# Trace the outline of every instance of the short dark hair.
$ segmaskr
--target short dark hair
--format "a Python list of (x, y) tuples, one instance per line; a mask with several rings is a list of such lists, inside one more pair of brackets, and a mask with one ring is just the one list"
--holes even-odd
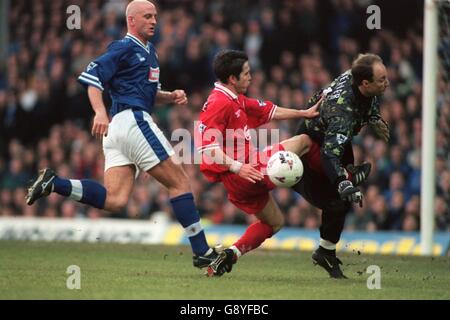
[(353, 83), (357, 85), (361, 84), (363, 80), (367, 80), (372, 83), (373, 79), (373, 63), (383, 63), (382, 59), (378, 55), (374, 54), (366, 53), (368, 54), (359, 54), (357, 58), (353, 61), (351, 71), (353, 78)]
[(224, 83), (228, 83), (228, 78), (232, 75), (239, 79), (239, 76), (242, 71), (244, 63), (248, 61), (248, 57), (246, 53), (242, 51), (232, 50), (224, 49), (226, 50), (222, 50), (215, 55), (213, 63), (213, 67), (214, 73), (217, 79)]

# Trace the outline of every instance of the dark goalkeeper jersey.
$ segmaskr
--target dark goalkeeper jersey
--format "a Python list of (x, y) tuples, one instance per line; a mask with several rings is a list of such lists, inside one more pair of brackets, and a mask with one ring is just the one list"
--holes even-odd
[(351, 147), (351, 142), (353, 137), (358, 134), (362, 127), (370, 122), (379, 120), (381, 118), (380, 113), (380, 96), (367, 98), (362, 95), (357, 87), (352, 85), (352, 77), (350, 69), (335, 79), (331, 84), (318, 92), (309, 100), (308, 105), (312, 106), (319, 100), (322, 93), (327, 95), (320, 108), (320, 116), (313, 119), (308, 119), (302, 120), (299, 128), (296, 134), (306, 133), (321, 146), (321, 156), (322, 166), (331, 183), (336, 183), (342, 180), (346, 176), (343, 164), (342, 165), (345, 148)]

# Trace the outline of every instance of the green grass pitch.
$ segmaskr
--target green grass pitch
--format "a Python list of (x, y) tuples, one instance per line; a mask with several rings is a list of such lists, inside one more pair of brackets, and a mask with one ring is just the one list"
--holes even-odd
[[(88, 243), (61, 243), (14, 241), (0, 241), (0, 299), (189, 299), (269, 299), (273, 300), (308, 299), (450, 299), (450, 257), (434, 257), (385, 256), (358, 254), (341, 254), (344, 272), (350, 278), (346, 280), (331, 279), (320, 267), (312, 265), (310, 253), (287, 251), (271, 251), (259, 249), (246, 255), (234, 266), (233, 271), (219, 278), (206, 278), (203, 271), (193, 267), (190, 248), (183, 246), (163, 246), (124, 244)], [(66, 286), (67, 279), (70, 275), (65, 272), (70, 265), (78, 265), (81, 271), (81, 289), (68, 290)], [(381, 289), (367, 289), (367, 278), (372, 275), (365, 272), (369, 265), (378, 265), (381, 271)]]

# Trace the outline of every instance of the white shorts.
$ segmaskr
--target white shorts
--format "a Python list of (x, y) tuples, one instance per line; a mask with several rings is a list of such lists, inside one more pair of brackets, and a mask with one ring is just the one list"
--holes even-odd
[(159, 163), (165, 160), (175, 153), (169, 142), (147, 112), (139, 111), (129, 109), (116, 114), (109, 125), (108, 134), (103, 140), (103, 149), (105, 157), (105, 171), (112, 167), (122, 166), (132, 164), (136, 165), (136, 178), (140, 170), (147, 171)]

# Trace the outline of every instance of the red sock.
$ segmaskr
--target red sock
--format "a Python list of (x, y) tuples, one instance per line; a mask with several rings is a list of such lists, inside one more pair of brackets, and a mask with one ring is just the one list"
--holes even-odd
[(346, 169), (345, 170), (347, 174), (347, 180), (352, 181), (353, 177), (353, 176), (352, 172), (351, 172)]
[(258, 221), (249, 226), (245, 232), (238, 241), (234, 243), (234, 246), (243, 254), (256, 248), (260, 246), (266, 239), (271, 237), (273, 233), (272, 227), (269, 225), (260, 221)]

